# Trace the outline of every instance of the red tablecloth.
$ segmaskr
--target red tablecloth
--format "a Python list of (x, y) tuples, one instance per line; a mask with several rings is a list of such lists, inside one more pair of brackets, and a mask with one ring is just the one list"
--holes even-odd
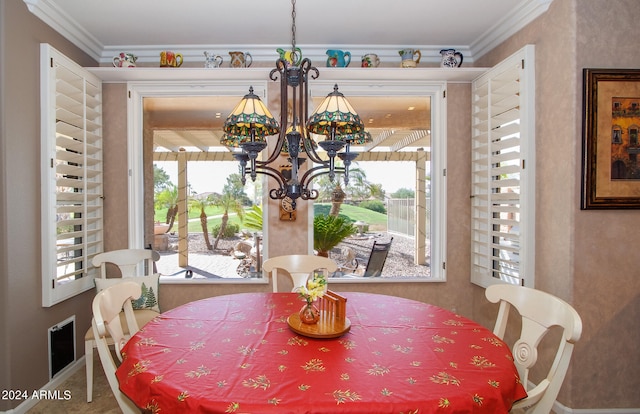
[(507, 346), (487, 329), (472, 321), (435, 306), (396, 297), (361, 293), (347, 293), (347, 316), (352, 324), (350, 332), (336, 339), (313, 339), (296, 334), (288, 328), (287, 317), (301, 308), (303, 302), (293, 293), (251, 293), (215, 297), (191, 303), (162, 314), (147, 325), (127, 343), (124, 349), (125, 358), (117, 373), (121, 390), (141, 408), (162, 414), (187, 413), (444, 413), (507, 413), (513, 402), (526, 396)]

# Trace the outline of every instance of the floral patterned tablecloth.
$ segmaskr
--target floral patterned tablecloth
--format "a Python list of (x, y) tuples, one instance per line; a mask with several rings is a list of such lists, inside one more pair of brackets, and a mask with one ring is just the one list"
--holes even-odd
[(126, 344), (124, 361), (116, 372), (121, 390), (146, 412), (157, 413), (415, 413), (507, 413), (513, 402), (526, 396), (508, 347), (488, 330), (474, 322), (433, 305), (391, 296), (361, 293), (343, 293), (347, 300), (347, 316), (353, 325), (348, 333), (336, 339), (315, 339), (298, 335), (288, 328), (287, 317), (301, 308), (302, 301), (294, 293), (247, 293), (215, 297), (193, 302), (162, 314), (149, 323)]

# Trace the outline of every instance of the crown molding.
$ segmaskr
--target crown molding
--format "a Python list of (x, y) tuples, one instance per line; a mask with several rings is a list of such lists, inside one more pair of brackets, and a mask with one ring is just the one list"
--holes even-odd
[(553, 0), (522, 0), (520, 4), (513, 9), (511, 13), (506, 15), (469, 46), (471, 51), (471, 55), (476, 59), (478, 59), (496, 47), (519, 31), (548, 10), (549, 7)]
[(44, 22), (95, 60), (99, 62), (104, 46), (96, 38), (83, 27), (74, 20), (70, 18), (53, 3), (48, 0), (23, 0), (27, 6), (28, 10), (39, 18)]

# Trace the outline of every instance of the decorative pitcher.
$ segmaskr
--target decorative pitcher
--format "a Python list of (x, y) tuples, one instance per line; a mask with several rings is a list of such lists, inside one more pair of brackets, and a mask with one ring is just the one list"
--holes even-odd
[(417, 49), (403, 49), (398, 52), (401, 58), (401, 67), (416, 67), (420, 61), (421, 57), (421, 51)]
[(380, 63), (380, 62), (379, 58), (377, 54), (370, 53), (363, 56), (362, 55), (361, 63), (361, 67), (378, 67)]
[(327, 62), (327, 67), (347, 67), (351, 60), (351, 55), (349, 51), (335, 50), (327, 50), (326, 53), (328, 57)]
[(230, 51), (229, 54), (231, 58), (230, 66), (234, 68), (239, 68), (250, 67), (252, 63), (252, 55), (248, 52), (244, 53), (239, 51)]
[(204, 52), (205, 58), (205, 63), (204, 67), (207, 68), (216, 68), (221, 66), (223, 62), (223, 58), (220, 56), (206, 51)]
[(277, 48), (276, 50), (279, 54), (280, 59), (281, 59), (285, 62), (287, 66), (297, 66), (301, 63), (302, 59), (302, 55), (301, 50), (298, 46), (293, 51), (289, 50), (285, 50), (281, 48)]
[(121, 52), (121, 53), (113, 58), (113, 67), (136, 67), (136, 63), (137, 57), (130, 53)]
[(160, 52), (160, 67), (180, 67), (183, 62), (183, 55), (180, 53), (176, 53), (172, 51), (167, 50)]
[(454, 49), (444, 49), (440, 51), (442, 58), (441, 63), (441, 67), (447, 67), (451, 68), (460, 67), (463, 61), (463, 55), (459, 52)]

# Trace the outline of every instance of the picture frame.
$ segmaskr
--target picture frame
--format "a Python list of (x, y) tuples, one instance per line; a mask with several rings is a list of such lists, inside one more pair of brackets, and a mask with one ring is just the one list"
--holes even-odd
[(640, 209), (640, 69), (605, 69), (583, 68), (583, 132), (581, 199), (581, 209)]

